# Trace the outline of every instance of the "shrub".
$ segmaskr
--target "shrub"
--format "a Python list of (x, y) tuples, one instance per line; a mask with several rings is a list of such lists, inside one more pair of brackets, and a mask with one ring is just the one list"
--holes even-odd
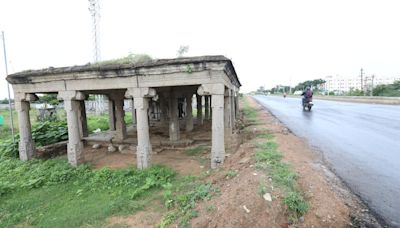
[[(68, 130), (67, 125), (65, 121), (58, 121), (49, 121), (39, 122), (32, 127), (32, 137), (34, 142), (36, 146), (43, 146), (47, 145), (66, 140), (68, 139)], [(4, 142), (0, 143), (0, 158), (8, 157), (9, 158), (14, 158), (18, 157), (18, 152), (19, 134), (17, 134), (15, 140), (15, 144), (12, 139), (5, 140)]]

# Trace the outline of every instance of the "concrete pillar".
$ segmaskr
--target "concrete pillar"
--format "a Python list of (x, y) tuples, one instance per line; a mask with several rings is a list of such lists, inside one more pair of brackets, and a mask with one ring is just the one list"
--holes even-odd
[(170, 141), (175, 141), (179, 140), (180, 136), (179, 118), (178, 113), (178, 100), (174, 92), (172, 92), (170, 97), (169, 104), (170, 109), (169, 110), (169, 114), (170, 118), (169, 123), (169, 135)]
[(186, 130), (187, 132), (191, 132), (193, 129), (193, 122), (192, 105), (192, 100), (193, 94), (191, 93), (189, 93), (185, 95), (186, 100), (186, 118), (185, 116), (186, 122)]
[(236, 118), (237, 120), (240, 116), (239, 107), (239, 95), (236, 91), (235, 102), (235, 112)]
[(81, 137), (87, 137), (89, 134), (87, 122), (86, 109), (85, 105), (85, 101), (83, 100), (81, 101), (79, 101), (79, 111), (78, 116), (80, 124), (79, 125), (80, 129)]
[(224, 98), (225, 92), (225, 88), (224, 84), (203, 84), (198, 88), (197, 93), (200, 95), (211, 95), (212, 113), (212, 137), (211, 160), (211, 168), (215, 169), (224, 162), (225, 154), (225, 148), (224, 137), (225, 133), (224, 124), (225, 123), (224, 118), (225, 113), (224, 108), (225, 99)]
[(134, 99), (132, 99), (132, 106), (131, 104), (132, 108), (132, 124), (135, 125), (136, 125), (137, 121), (136, 123), (136, 110), (134, 106)]
[(112, 100), (109, 96), (109, 100), (108, 104), (109, 108), (108, 107), (109, 123), (109, 130), (114, 131), (116, 130), (116, 126), (115, 125), (116, 121), (115, 114), (115, 104), (114, 100)]
[(19, 154), (20, 160), (26, 161), (31, 159), (36, 155), (34, 140), (33, 142), (32, 136), (30, 118), (29, 112), (30, 108), (30, 101), (34, 101), (36, 98), (36, 96), (32, 94), (19, 93), (15, 93), (14, 98), (15, 96), (15, 107), (18, 115), (19, 125), (19, 134), (20, 138), (19, 145)]
[(166, 126), (168, 122), (168, 112), (166, 96), (167, 97), (164, 93), (159, 99), (161, 112), (160, 121), (162, 125), (162, 126)]
[(137, 161), (137, 169), (143, 169), (149, 166), (150, 162), (150, 156), (152, 149), (150, 141), (149, 126), (148, 116), (149, 98), (155, 96), (156, 94), (155, 90), (151, 88), (128, 88), (127, 92), (126, 92), (125, 96), (129, 98), (134, 98), (134, 105), (136, 110), (137, 120), (137, 141), (138, 141), (136, 153)]
[(198, 125), (202, 125), (203, 124), (203, 120), (202, 103), (202, 96), (201, 96), (197, 94), (196, 95), (197, 111), (197, 123)]
[(231, 134), (232, 132), (232, 128), (231, 107), (231, 101), (230, 92), (228, 89), (225, 94), (224, 101), (224, 114), (225, 132), (227, 134)]
[(125, 121), (124, 119), (125, 113), (124, 108), (123, 110), (124, 104), (124, 98), (123, 96), (121, 97), (115, 98), (114, 103), (115, 101), (115, 120), (116, 134), (116, 138), (120, 140), (126, 139), (127, 137), (127, 133)]
[(85, 95), (80, 92), (74, 91), (60, 91), (58, 95), (59, 99), (64, 100), (64, 105), (67, 117), (68, 131), (68, 135), (69, 139), (67, 147), (67, 152), (68, 160), (71, 165), (76, 166), (83, 162), (83, 144), (81, 140), (81, 134), (79, 125), (80, 125), (79, 117), (80, 109), (80, 100), (85, 100)]
[(138, 169), (143, 169), (149, 166), (150, 159), (150, 154), (152, 150), (150, 139), (149, 131), (148, 112), (148, 98), (140, 97), (135, 97), (135, 106), (137, 114), (137, 138), (138, 142), (137, 149), (137, 165)]
[(211, 168), (217, 168), (218, 165), (223, 163), (225, 156), (224, 132), (225, 131), (224, 126), (224, 95), (215, 94), (211, 96), (212, 104), (212, 138), (211, 161)]
[(230, 102), (231, 112), (231, 123), (232, 125), (231, 124), (232, 129), (235, 129), (235, 124), (236, 120), (235, 115), (235, 99), (233, 90), (231, 90), (231, 95), (230, 99), (231, 98)]
[(210, 115), (209, 110), (210, 107), (209, 104), (210, 97), (208, 96), (204, 96), (205, 100), (204, 104), (205, 103), (204, 107), (205, 105), (205, 118), (203, 119), (208, 120), (209, 120)]

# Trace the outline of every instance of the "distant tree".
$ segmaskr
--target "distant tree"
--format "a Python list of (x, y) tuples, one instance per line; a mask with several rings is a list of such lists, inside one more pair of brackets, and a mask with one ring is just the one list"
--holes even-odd
[(359, 89), (350, 88), (349, 93), (348, 91), (346, 95), (351, 96), (363, 96), (364, 94), (364, 92)]
[(181, 45), (178, 50), (177, 53), (177, 57), (181, 57), (189, 51), (189, 46), (187, 45)]
[(309, 80), (302, 82), (295, 86), (295, 90), (303, 90), (308, 86), (310, 86), (314, 90), (318, 91), (322, 84), (326, 83), (326, 81), (322, 79), (317, 79), (313, 80)]
[[(9, 104), (9, 102), (8, 98), (4, 98), (3, 100), (0, 100), (0, 104)], [(14, 99), (11, 99), (12, 104), (14, 101)]]
[(59, 102), (57, 98), (57, 94), (46, 94), (42, 96), (39, 96), (38, 104), (39, 103), (43, 103), (52, 105), (56, 105), (60, 103)]
[(373, 96), (383, 96), (396, 97), (400, 97), (400, 81), (396, 81), (392, 84), (384, 85), (380, 85), (376, 86), (373, 90)]

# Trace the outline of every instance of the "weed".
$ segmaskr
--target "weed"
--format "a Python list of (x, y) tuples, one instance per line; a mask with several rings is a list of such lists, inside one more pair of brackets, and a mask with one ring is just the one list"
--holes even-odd
[(53, 159), (45, 161), (35, 160), (24, 162), (14, 159), (0, 160), (0, 203), (0, 227), (7, 227), (25, 223), (30, 226), (49, 227), (73, 227), (99, 223), (112, 214), (128, 214), (142, 209), (145, 204), (144, 199), (154, 197), (154, 191), (173, 180), (175, 172), (168, 168), (160, 166), (153, 166), (144, 170), (138, 170), (134, 168), (128, 168), (117, 170), (105, 168), (93, 171), (86, 165), (82, 165), (76, 168), (72, 167), (64, 159)]
[(230, 170), (226, 172), (225, 176), (228, 178), (232, 178), (236, 176), (237, 176), (238, 172), (234, 170)]
[[(165, 215), (161, 220), (159, 225), (161, 228), (166, 227), (174, 222), (179, 218), (179, 224), (183, 227), (188, 227), (190, 220), (194, 217), (196, 217), (198, 212), (194, 210), (197, 201), (201, 200), (210, 199), (213, 193), (217, 192), (217, 189), (213, 188), (211, 184), (197, 184), (192, 185), (191, 190), (185, 191), (182, 193), (172, 193), (172, 185), (166, 185), (166, 189), (167, 193), (164, 194), (164, 201), (172, 210)], [(176, 191), (180, 191), (182, 189), (177, 188)]]
[(205, 147), (201, 145), (199, 146), (197, 146), (197, 147), (186, 150), (186, 154), (190, 156), (194, 156), (200, 154), (205, 151)]
[[(292, 170), (289, 164), (282, 162), (282, 154), (278, 150), (278, 145), (272, 140), (273, 136), (268, 133), (258, 134), (257, 138), (267, 139), (266, 141), (256, 144), (256, 152), (255, 156), (257, 162), (256, 167), (266, 171), (271, 177), (273, 182), (283, 188), (284, 194), (283, 203), (289, 208), (289, 219), (295, 222), (297, 218), (305, 214), (309, 208), (309, 204), (305, 200), (297, 185), (297, 175)], [(244, 114), (253, 122), (257, 122), (257, 111), (249, 105), (247, 100), (245, 100)], [(258, 190), (258, 194), (262, 195), (266, 193), (267, 189), (264, 183), (260, 183)]]
[(266, 192), (267, 194), (267, 187), (264, 182), (261, 181), (258, 188), (258, 192), (262, 197)]
[(216, 206), (214, 205), (209, 205), (205, 208), (206, 212), (210, 212), (208, 213), (215, 211), (216, 210)]

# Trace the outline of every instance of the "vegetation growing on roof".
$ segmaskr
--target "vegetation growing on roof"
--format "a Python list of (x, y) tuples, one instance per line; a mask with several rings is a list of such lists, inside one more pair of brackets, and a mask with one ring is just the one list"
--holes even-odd
[(130, 54), (124, 57), (120, 58), (102, 61), (95, 63), (94, 65), (100, 66), (102, 65), (121, 64), (133, 64), (146, 63), (152, 61), (150, 60), (154, 60), (149, 55), (145, 54), (136, 54), (130, 53)]

